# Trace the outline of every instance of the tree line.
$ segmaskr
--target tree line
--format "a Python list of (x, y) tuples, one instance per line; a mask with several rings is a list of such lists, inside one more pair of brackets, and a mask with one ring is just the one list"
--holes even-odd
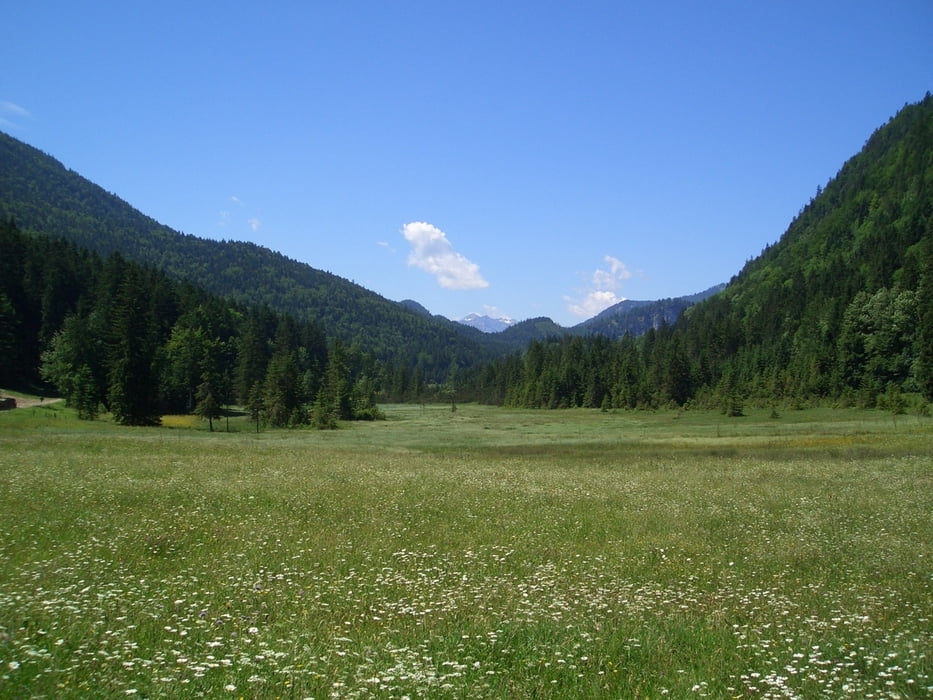
[(335, 338), (328, 340), (321, 325), (260, 306), (245, 306), (218, 298), (189, 283), (176, 282), (158, 270), (128, 261), (117, 252), (105, 258), (61, 239), (23, 234), (11, 218), (0, 223), (0, 350), (0, 383), (6, 386), (52, 385), (85, 418), (94, 419), (100, 410), (111, 412), (117, 422), (128, 425), (153, 425), (166, 413), (198, 413), (213, 423), (226, 405), (246, 406), (258, 425), (283, 426), (308, 424), (333, 428), (339, 420), (374, 419), (380, 415), (376, 405), (376, 363), (369, 355)]
[(725, 412), (741, 416), (743, 404), (801, 406), (829, 401), (843, 405), (898, 410), (906, 406), (906, 395), (919, 394), (926, 403), (933, 399), (933, 274), (919, 291), (883, 288), (872, 294), (860, 291), (845, 308), (838, 335), (833, 342), (803, 333), (797, 345), (745, 346), (742, 330), (726, 321), (716, 327), (704, 328), (687, 320), (648, 331), (644, 336), (611, 340), (600, 336), (556, 338), (532, 342), (527, 351), (485, 365), (466, 374), (460, 398), (513, 407), (552, 408), (653, 409), (664, 407), (720, 408)]

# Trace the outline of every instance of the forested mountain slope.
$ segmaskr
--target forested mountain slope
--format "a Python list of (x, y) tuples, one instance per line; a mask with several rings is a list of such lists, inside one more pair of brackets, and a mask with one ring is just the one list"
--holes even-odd
[(704, 384), (733, 383), (751, 393), (801, 396), (856, 395), (868, 403), (887, 389), (916, 390), (929, 380), (928, 354), (933, 345), (931, 322), (933, 283), (933, 98), (928, 94), (922, 102), (907, 106), (869, 138), (861, 152), (849, 160), (836, 175), (802, 210), (779, 241), (749, 263), (721, 294), (687, 311), (678, 333), (695, 366), (696, 380)]
[(723, 291), (687, 309), (675, 325), (651, 330), (636, 341), (628, 336), (612, 344), (600, 336), (533, 343), (524, 356), (501, 359), (475, 376), (474, 395), (481, 400), (524, 406), (656, 406), (670, 403), (733, 404), (747, 398), (765, 401), (839, 400), (866, 406), (897, 404), (905, 393), (920, 394), (933, 401), (933, 98), (929, 94), (919, 103), (906, 106), (868, 139), (865, 145), (801, 211), (778, 242), (750, 261)]
[(419, 365), (426, 378), (443, 378), (453, 357), (462, 364), (471, 364), (493, 356), (477, 336), (457, 324), (434, 317), (426, 317), (337, 276), (314, 268), (252, 243), (208, 240), (180, 233), (155, 221), (40, 151), (0, 132), (0, 218), (14, 217), (20, 230), (65, 238), (104, 256), (117, 252), (131, 260), (163, 270), (175, 279), (188, 280), (212, 293), (244, 304), (261, 304), (323, 325), (328, 335), (359, 346), (377, 358), (411, 369)]
[[(373, 358), (335, 339), (328, 340), (318, 324), (273, 311), (266, 306), (244, 307), (212, 295), (193, 285), (169, 279), (163, 272), (127, 260), (116, 252), (105, 259), (62, 238), (22, 234), (12, 221), (0, 222), (0, 386), (53, 390), (77, 409), (81, 418), (93, 419), (102, 407), (123, 424), (150, 425), (159, 423), (162, 413), (195, 412), (212, 421), (221, 414), (221, 406), (236, 403), (248, 407), (257, 424), (276, 426), (313, 424), (332, 428), (338, 420), (373, 419), (380, 415), (374, 404), (384, 369)], [(409, 382), (408, 391), (416, 397), (425, 386)]]

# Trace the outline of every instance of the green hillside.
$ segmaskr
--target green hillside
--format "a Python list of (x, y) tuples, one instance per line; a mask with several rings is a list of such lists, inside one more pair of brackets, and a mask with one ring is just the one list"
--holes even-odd
[(779, 241), (745, 266), (724, 291), (688, 309), (675, 325), (651, 330), (636, 342), (628, 337), (611, 344), (604, 338), (572, 338), (534, 343), (520, 359), (502, 359), (476, 376), (475, 395), (483, 400), (521, 406), (584, 406), (627, 407), (693, 403), (727, 405), (736, 413), (743, 400), (804, 402), (827, 401), (899, 408), (905, 394), (919, 394), (933, 401), (933, 98), (928, 94), (920, 103), (908, 105), (869, 138), (862, 150), (803, 208)]
[(890, 389), (908, 391), (929, 390), (929, 352), (933, 345), (930, 314), (933, 308), (933, 98), (929, 93), (921, 103), (907, 106), (869, 138), (864, 147), (800, 212), (780, 241), (745, 266), (724, 292), (687, 312), (687, 319), (678, 329), (699, 373), (696, 379), (708, 386), (732, 382), (751, 394), (799, 396), (856, 396), (860, 402), (872, 403), (877, 395)]
[(207, 240), (180, 233), (157, 222), (40, 151), (0, 132), (0, 217), (14, 217), (19, 229), (43, 235), (59, 236), (105, 256), (117, 251), (126, 258), (160, 269), (177, 280), (188, 280), (216, 295), (244, 304), (261, 304), (322, 325), (329, 335), (358, 346), (381, 360), (412, 369), (418, 365), (426, 377), (443, 379), (454, 356), (461, 363), (472, 364), (493, 356), (475, 333), (466, 332), (459, 324), (419, 315), (354, 283), (251, 243)]

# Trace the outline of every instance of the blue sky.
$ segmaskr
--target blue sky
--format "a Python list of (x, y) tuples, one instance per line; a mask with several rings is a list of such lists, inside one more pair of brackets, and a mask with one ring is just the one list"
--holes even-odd
[(434, 312), (456, 319), (476, 310), (521, 319), (544, 315), (571, 326), (621, 298), (652, 299), (690, 294), (727, 280), (783, 232), (802, 206), (903, 104), (920, 100), (933, 84), (933, 4), (926, 0), (810, 2), (408, 2), (42, 2), (6, 3), (0, 55), (0, 129), (46, 152), (159, 221), (185, 233), (218, 239), (249, 240), (356, 282), (392, 300), (415, 299)]

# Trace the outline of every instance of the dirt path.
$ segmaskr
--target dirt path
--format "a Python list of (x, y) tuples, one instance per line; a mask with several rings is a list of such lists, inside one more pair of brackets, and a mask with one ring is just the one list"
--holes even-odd
[(40, 398), (27, 397), (11, 392), (4, 392), (2, 396), (14, 398), (17, 403), (17, 408), (28, 408), (36, 406), (54, 403), (63, 400), (57, 397), (38, 399)]

